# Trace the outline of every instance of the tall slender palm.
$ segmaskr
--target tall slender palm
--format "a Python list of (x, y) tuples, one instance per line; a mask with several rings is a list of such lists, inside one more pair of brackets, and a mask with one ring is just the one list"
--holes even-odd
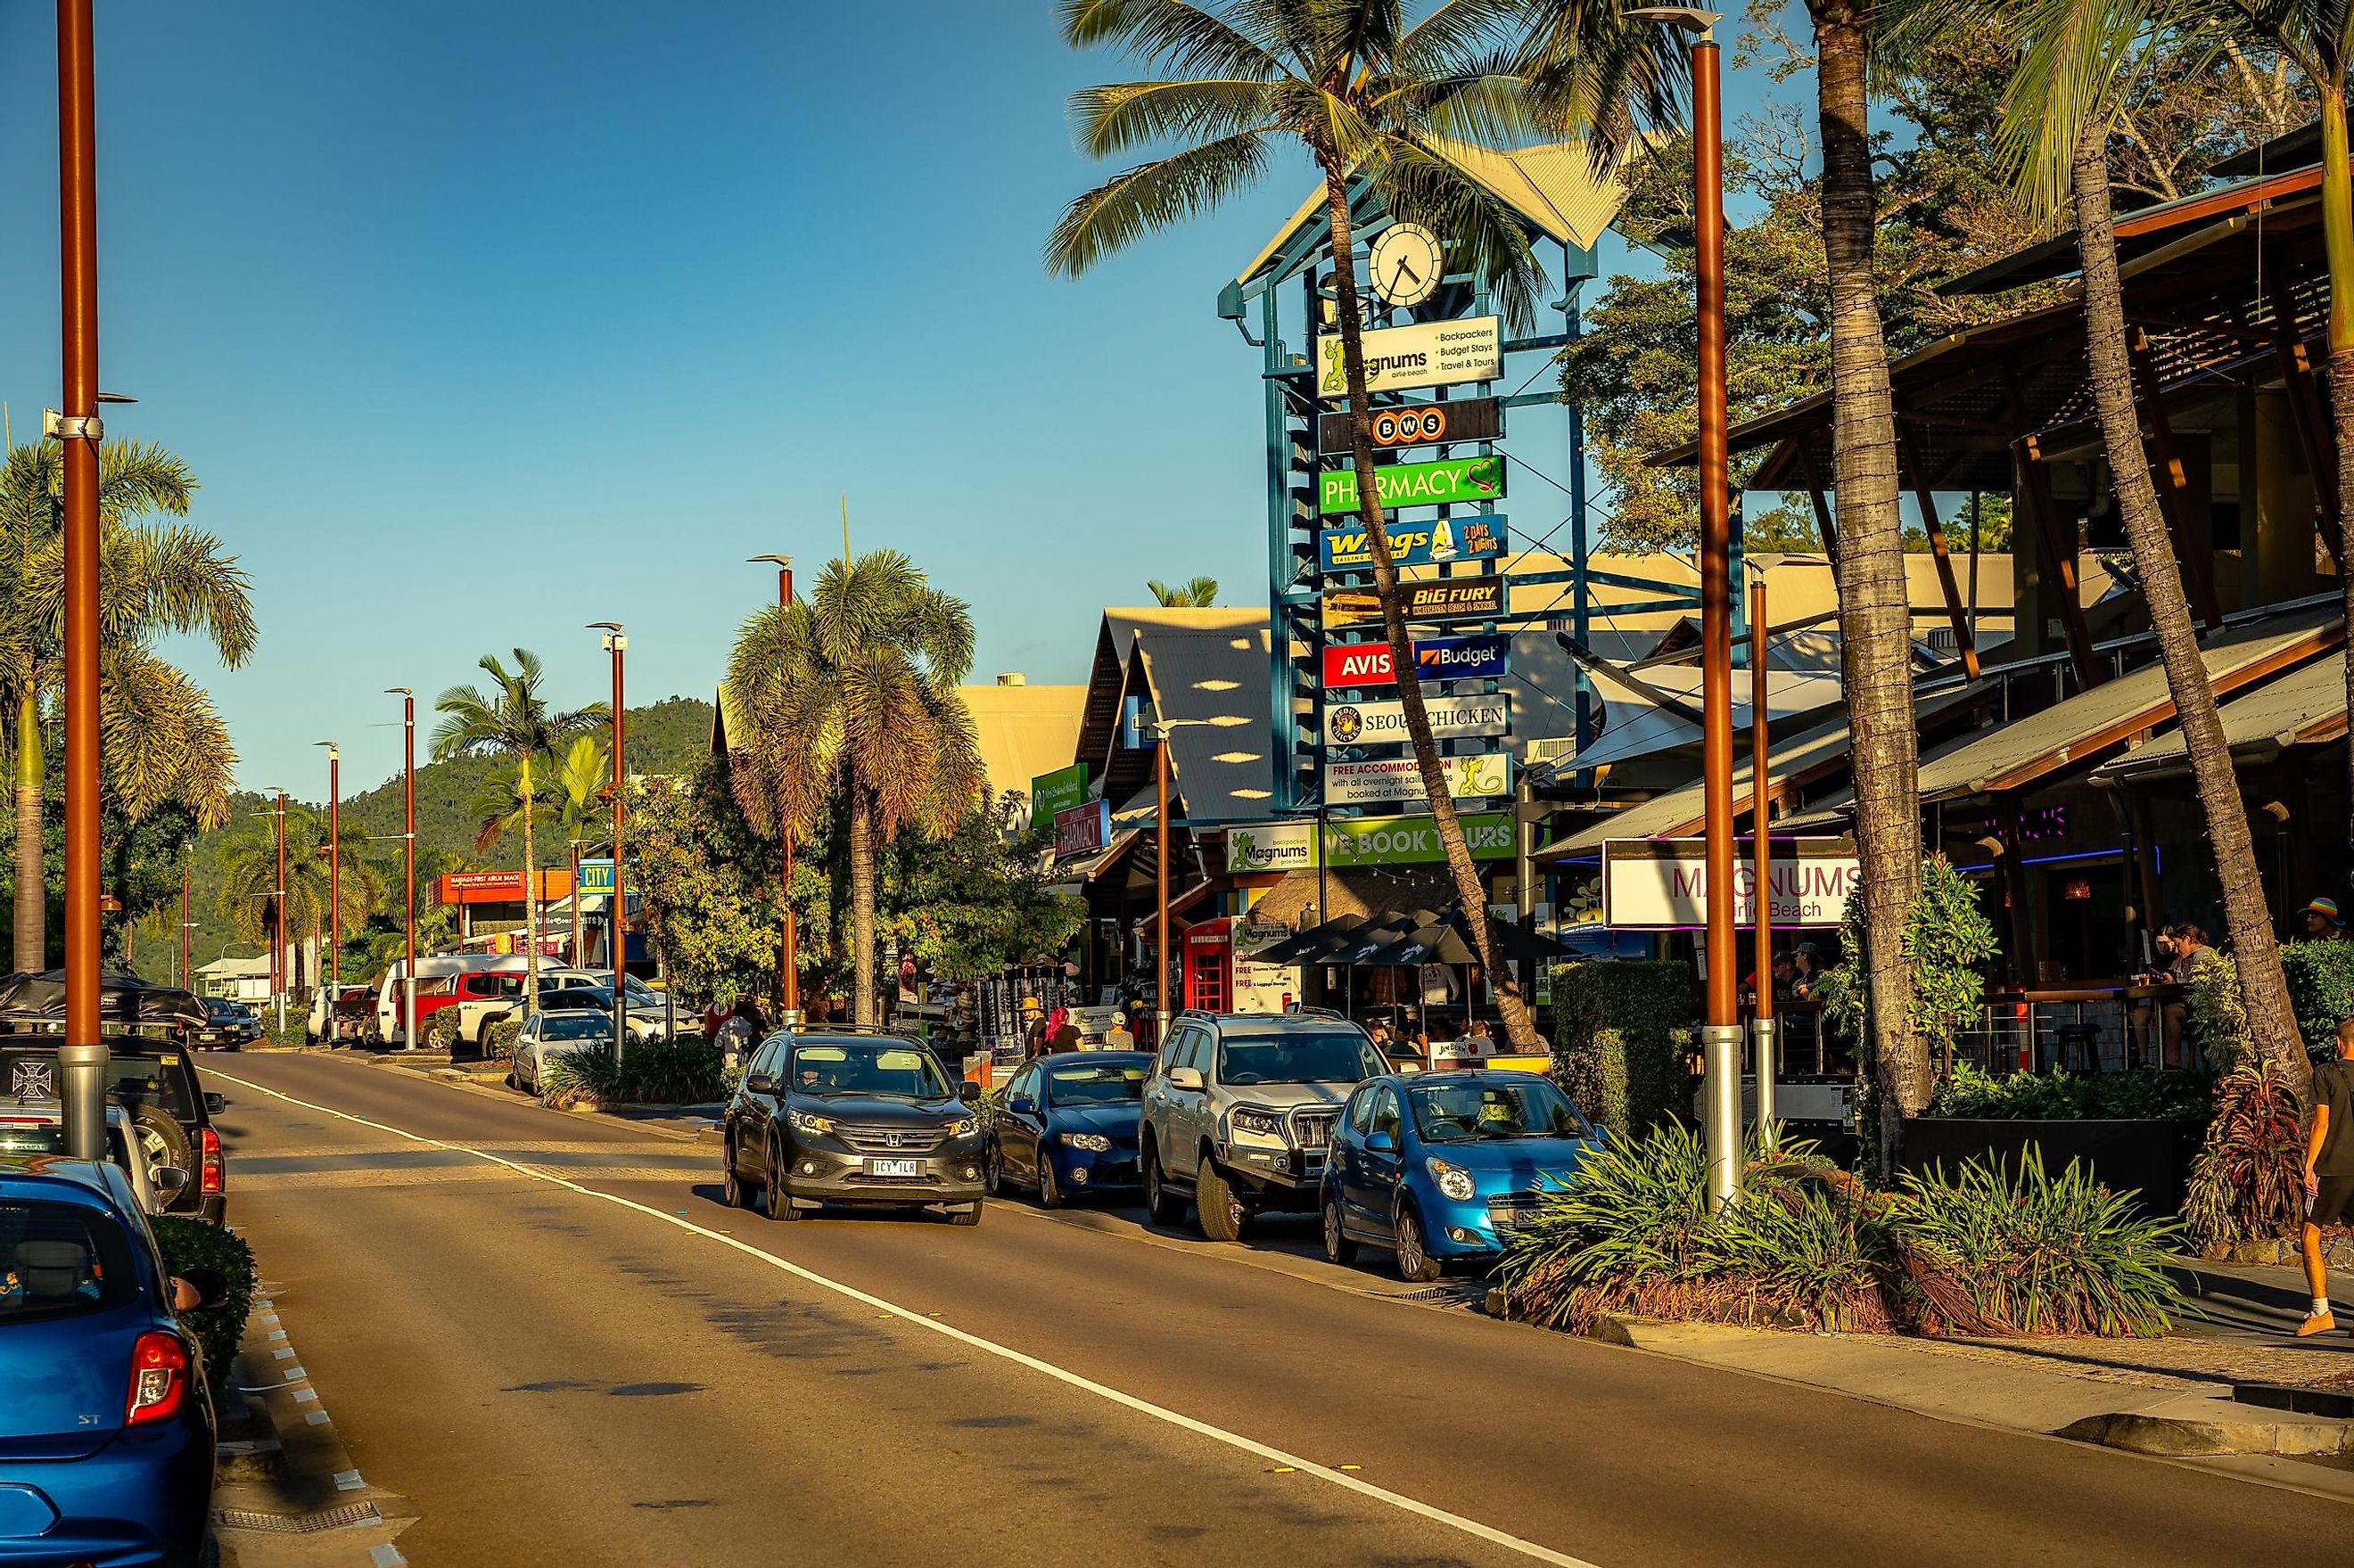
[(1157, 580), (1149, 580), (1147, 586), (1160, 606), (1166, 608), (1206, 608), (1214, 605), (1219, 587), (1216, 579), (1204, 576), (1197, 577), (1174, 586)]
[[(200, 690), (148, 651), (154, 637), (168, 632), (202, 633), (226, 665), (237, 666), (249, 655), (256, 634), (246, 573), (210, 535), (179, 524), (139, 524), (133, 519), (156, 513), (184, 515), (196, 485), (184, 461), (158, 446), (128, 442), (103, 447), (101, 457), (102, 704), (115, 714), (174, 717), (177, 726), (159, 728), (105, 717), (101, 758), (111, 784), (139, 816), (164, 799), (181, 799), (213, 823), (226, 809), (226, 779), (235, 761), (224, 730)], [(45, 968), (45, 882), (40, 836), (46, 754), (42, 736), (44, 704), (60, 682), (63, 609), (62, 465), (57, 445), (11, 446), (0, 466), (0, 697), (14, 723), (16, 834), (15, 961), (19, 969)]]
[(2270, 914), (2234, 767), (2192, 623), (2176, 550), (2157, 499), (2135, 395), (2113, 219), (2109, 146), (2126, 91), (2152, 43), (2181, 33), (2149, 0), (1999, 0), (1993, 9), (2024, 46), (2004, 101), (2003, 140), (2031, 205), (2048, 215), (2071, 206), (2077, 228), (2089, 374), (2098, 422), (2126, 533), (2186, 746), (2216, 863), (2245, 1012), (2257, 1046), (2303, 1097), (2310, 1086), (2310, 1067), (2277, 957)]
[(550, 766), (557, 753), (593, 726), (610, 720), (610, 707), (602, 702), (567, 713), (551, 709), (541, 692), (545, 671), (537, 655), (519, 648), (512, 650), (516, 667), (510, 672), (494, 654), (484, 654), (478, 665), (491, 679), (489, 688), (451, 686), (438, 697), (435, 709), (443, 715), (432, 736), (432, 755), (437, 761), (461, 755), (504, 758), (514, 765), (525, 850), (524, 901), (527, 998), (536, 999), (540, 951), (535, 845), (534, 832), (535, 765)]
[(762, 610), (743, 624), (730, 657), (728, 683), (747, 734), (731, 739), (731, 783), (748, 818), (764, 830), (779, 821), (800, 841), (809, 841), (830, 803), (840, 802), (847, 825), (854, 982), (854, 1021), (864, 1025), (876, 1021), (875, 923), (878, 850), (907, 828), (936, 839), (952, 832), (987, 789), (972, 718), (956, 687), (971, 667), (975, 631), (964, 602), (932, 588), (907, 556), (894, 550), (827, 564), (811, 598)]
[[(342, 929), (355, 933), (384, 906), (387, 883), (366, 854), (371, 845), (365, 829), (355, 821), (340, 823), (340, 875), (331, 875), (326, 814), (290, 804), (286, 816), (286, 930), (290, 933), (312, 932), (330, 924), (331, 894), (339, 894)], [(275, 895), (279, 863), (275, 812), (266, 812), (260, 826), (226, 835), (217, 850), (221, 881), (217, 905), (243, 939), (260, 943), (266, 952), (276, 939)], [(292, 988), (298, 995), (303, 988), (300, 939), (296, 941)]]
[(1501, 0), (1443, 0), (1410, 24), (1401, 0), (1063, 0), (1059, 12), (1065, 39), (1074, 47), (1115, 46), (1168, 77), (1080, 90), (1070, 104), (1082, 148), (1097, 159), (1175, 142), (1181, 150), (1127, 170), (1073, 201), (1055, 227), (1045, 251), (1050, 271), (1076, 276), (1140, 238), (1205, 212), (1270, 171), (1286, 150), (1304, 150), (1322, 178), (1357, 489), (1406, 728), (1450, 872), (1485, 970), (1498, 984), (1499, 1012), (1516, 1049), (1536, 1049), (1534, 1022), (1498, 949), (1481, 883), (1447, 784), (1408, 641), (1395, 564), (1378, 493), (1363, 334), (1366, 313), (1355, 269), (1353, 200), (1367, 190), (1392, 218), (1423, 222), (1447, 241), (1450, 267), (1480, 275), (1508, 322), (1530, 323), (1542, 275), (1518, 218), (1461, 164), (1464, 151), (1530, 139), (1522, 81), (1499, 47), (1499, 26), (1514, 7)]
[[(603, 822), (610, 773), (608, 750), (595, 736), (582, 735), (574, 738), (566, 753), (535, 781), (535, 808), (557, 812), (559, 827), (573, 850), (572, 949), (576, 963), (581, 949), (581, 909), (578, 887), (578, 847)], [(474, 846), (478, 853), (489, 854), (507, 834), (521, 832), (524, 817), (520, 767), (499, 770), (487, 779), (472, 802), (472, 812), (479, 822)]]

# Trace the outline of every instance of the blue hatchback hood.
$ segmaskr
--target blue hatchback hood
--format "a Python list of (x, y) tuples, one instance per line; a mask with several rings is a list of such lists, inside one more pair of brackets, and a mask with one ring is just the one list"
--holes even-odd
[(1485, 1177), (1493, 1177), (1515, 1190), (1532, 1190), (1554, 1184), (1544, 1178), (1565, 1178), (1575, 1171), (1593, 1144), (1583, 1139), (1500, 1139), (1446, 1143), (1424, 1141), (1423, 1151)]
[(1139, 1136), (1141, 1110), (1140, 1101), (1129, 1101), (1115, 1105), (1096, 1105), (1051, 1107), (1048, 1123), (1055, 1130), (1092, 1132), (1109, 1137), (1132, 1140)]

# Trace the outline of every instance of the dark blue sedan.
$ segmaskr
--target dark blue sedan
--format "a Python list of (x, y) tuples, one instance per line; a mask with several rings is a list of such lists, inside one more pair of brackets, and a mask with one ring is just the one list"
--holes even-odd
[(1044, 1207), (1055, 1208), (1086, 1192), (1110, 1188), (1134, 1188), (1140, 1184), (1139, 1140), (1142, 1085), (1152, 1060), (1150, 1052), (1070, 1052), (1044, 1057), (1022, 1066), (1008, 1085), (1005, 1105), (988, 1131), (984, 1155), (989, 1191), (994, 1195), (1011, 1184), (1034, 1189)]
[(122, 1171), (112, 1166), (47, 1156), (0, 1158), (0, 1565), (86, 1563), (100, 1568), (131, 1564), (195, 1565), (206, 1561), (217, 1434), (201, 1356), (175, 1317), (175, 1303), (216, 1304), (224, 1288), (216, 1275), (179, 1282), (168, 1275)]
[(1335, 1129), (1321, 1196), (1325, 1251), (1334, 1264), (1351, 1264), (1362, 1243), (1391, 1248), (1403, 1278), (1435, 1281), (1449, 1261), (1493, 1257), (1514, 1224), (1541, 1202), (1544, 1192), (1564, 1185), (1599, 1137), (1560, 1088), (1537, 1074), (1480, 1069), (1376, 1077), (1355, 1089)]

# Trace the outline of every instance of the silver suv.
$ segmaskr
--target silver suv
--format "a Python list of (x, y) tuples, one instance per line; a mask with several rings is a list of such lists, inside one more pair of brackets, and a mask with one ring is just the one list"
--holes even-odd
[(1140, 1156), (1148, 1206), (1155, 1222), (1171, 1226), (1182, 1221), (1191, 1197), (1206, 1239), (1235, 1241), (1252, 1214), (1268, 1209), (1314, 1209), (1333, 1126), (1354, 1085), (1388, 1070), (1366, 1033), (1344, 1020), (1299, 1015), (1265, 1016), (1187, 1012), (1175, 1017), (1143, 1088)]

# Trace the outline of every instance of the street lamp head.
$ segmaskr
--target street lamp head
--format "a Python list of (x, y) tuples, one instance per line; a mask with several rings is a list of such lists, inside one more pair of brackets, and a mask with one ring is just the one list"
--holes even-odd
[(1629, 8), (1621, 12), (1622, 19), (1632, 22), (1645, 22), (1674, 26), (1703, 41), (1712, 40), (1712, 27), (1721, 18), (1721, 14), (1695, 7), (1666, 5), (1648, 5)]
[(788, 555), (773, 554), (765, 554), (748, 557), (748, 564), (773, 564), (780, 567), (790, 567), (793, 557)]
[(411, 688), (401, 687), (398, 688), (386, 688), (386, 694), (398, 694), (407, 697), (412, 697), (414, 694)]
[(338, 759), (339, 756), (338, 743), (329, 740), (314, 741), (314, 746), (324, 747), (329, 750), (331, 760)]

